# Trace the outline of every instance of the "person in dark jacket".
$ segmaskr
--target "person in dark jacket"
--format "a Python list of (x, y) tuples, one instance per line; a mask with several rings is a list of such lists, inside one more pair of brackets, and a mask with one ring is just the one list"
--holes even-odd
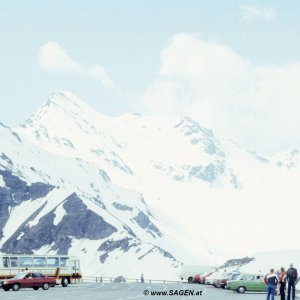
[(287, 300), (295, 300), (295, 287), (298, 281), (298, 274), (297, 269), (293, 267), (293, 262), (292, 264), (291, 262), (290, 267), (287, 271), (287, 275), (288, 289), (288, 293)]
[(268, 285), (267, 294), (267, 300), (270, 300), (270, 296), (271, 296), (271, 300), (275, 300), (274, 299), (276, 288), (277, 283), (278, 285), (278, 280), (277, 276), (274, 272), (274, 268), (270, 269), (270, 273), (267, 274), (264, 279), (265, 283)]
[(286, 299), (285, 296), (286, 284), (287, 276), (285, 270), (284, 266), (283, 268), (282, 266), (280, 270), (279, 281), (280, 287), (279, 291), (280, 291), (281, 300), (285, 300)]

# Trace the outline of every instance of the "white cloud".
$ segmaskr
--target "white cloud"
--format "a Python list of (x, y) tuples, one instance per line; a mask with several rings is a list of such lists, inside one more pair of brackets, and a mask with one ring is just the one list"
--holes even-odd
[(257, 6), (242, 5), (240, 8), (242, 15), (242, 19), (245, 20), (260, 19), (268, 21), (276, 18), (276, 14), (275, 13), (272, 9), (268, 8), (257, 7)]
[(184, 34), (176, 34), (172, 39), (169, 45), (161, 52), (161, 64), (159, 76), (154, 84), (148, 88), (142, 98), (143, 105), (149, 113), (162, 114), (190, 115), (198, 120), (200, 124), (211, 128), (221, 135), (232, 138), (248, 147), (256, 148), (262, 151), (276, 151), (286, 146), (292, 146), (299, 140), (300, 114), (300, 62), (284, 66), (257, 66), (244, 59), (230, 48), (224, 45), (204, 42), (195, 36)]
[(57, 73), (78, 74), (82, 76), (88, 77), (92, 77), (97, 79), (107, 88), (113, 89), (115, 93), (119, 95), (114, 80), (109, 76), (107, 72), (103, 67), (99, 65), (95, 65), (87, 69), (83, 67), (69, 56), (65, 49), (61, 47), (58, 43), (53, 42), (48, 42), (39, 48), (38, 55), (38, 61), (41, 67), (46, 70), (52, 72)]
[(65, 50), (58, 44), (54, 42), (49, 41), (44, 45), (39, 48), (38, 55), (38, 61), (41, 67), (48, 71), (52, 72), (61, 73), (77, 73), (81, 71), (81, 66), (71, 58)]
[(104, 86), (114, 89), (115, 88), (115, 84), (113, 80), (107, 73), (105, 69), (99, 65), (96, 65), (88, 69), (88, 74), (91, 78), (92, 77), (99, 79)]

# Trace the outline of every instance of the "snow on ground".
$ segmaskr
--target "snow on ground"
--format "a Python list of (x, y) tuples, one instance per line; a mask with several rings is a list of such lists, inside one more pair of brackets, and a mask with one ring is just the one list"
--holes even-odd
[(3, 177), (4, 176), (0, 175), (0, 187), (5, 187), (5, 183), (3, 179)]
[[(102, 216), (109, 223), (119, 228), (122, 224), (130, 226), (144, 242), (153, 243), (169, 251), (179, 260), (187, 264), (196, 263), (222, 264), (227, 258), (243, 256), (263, 250), (282, 249), (286, 247), (300, 247), (300, 240), (295, 239), (295, 232), (287, 232), (285, 226), (276, 226), (276, 234), (269, 234), (265, 231), (269, 223), (277, 222), (288, 224), (293, 228), (299, 228), (298, 205), (297, 197), (300, 193), (298, 155), (296, 151), (270, 158), (242, 149), (233, 142), (220, 140), (208, 129), (203, 128), (189, 118), (180, 118), (150, 117), (127, 114), (117, 118), (107, 117), (94, 110), (76, 97), (69, 93), (57, 92), (23, 126), (17, 129), (21, 142), (11, 130), (0, 127), (1, 134), (5, 135), (8, 142), (2, 145), (2, 151), (9, 153), (15, 168), (29, 182), (42, 181), (61, 188), (66, 193), (75, 192), (80, 196), (87, 207)], [(134, 253), (128, 254), (114, 252), (105, 265), (96, 266), (113, 273), (118, 263), (125, 268), (127, 263), (143, 268), (155, 269), (158, 264), (152, 264), (149, 258), (133, 262)], [(162, 238), (154, 238), (132, 220), (140, 211), (149, 213), (152, 221), (162, 233)], [(83, 242), (73, 241), (72, 251), (82, 253), (88, 252), (97, 259), (96, 243), (85, 241), (86, 247), (82, 246)], [(31, 225), (36, 224), (41, 216), (58, 205), (64, 198), (59, 196), (50, 200)], [(56, 208), (55, 224), (58, 224), (65, 212), (61, 205)], [(116, 209), (116, 204), (128, 206), (127, 210)], [(29, 201), (24, 210), (33, 210)], [(160, 260), (156, 252), (148, 256)], [(6, 230), (12, 231), (12, 224), (8, 223)], [(92, 271), (92, 260), (86, 264)], [(284, 236), (284, 244), (278, 237)], [(258, 265), (253, 264), (253, 268), (257, 269)], [(130, 273), (131, 269), (125, 269)]]

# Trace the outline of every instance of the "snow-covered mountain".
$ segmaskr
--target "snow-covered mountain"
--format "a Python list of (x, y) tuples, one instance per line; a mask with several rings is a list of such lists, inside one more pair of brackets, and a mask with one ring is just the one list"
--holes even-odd
[[(0, 128), (0, 197), (1, 201), (0, 220), (0, 252), (66, 253), (80, 255), (85, 274), (138, 276), (142, 273), (156, 277), (175, 278), (180, 271), (181, 263), (194, 264), (217, 264), (232, 255), (250, 253), (255, 251), (283, 247), (276, 236), (285, 230), (279, 226), (276, 234), (269, 236), (266, 225), (280, 219), (292, 226), (299, 226), (298, 213), (290, 207), (297, 207), (299, 189), (297, 180), (300, 174), (299, 155), (291, 153), (275, 157), (266, 157), (243, 149), (233, 142), (219, 140), (211, 130), (204, 128), (188, 117), (172, 118), (142, 116), (137, 114), (128, 114), (115, 118), (104, 116), (70, 93), (57, 91), (21, 126), (13, 130), (2, 124)], [(300, 247), (300, 242), (294, 240), (292, 234), (285, 234), (287, 247)], [(289, 167), (291, 163), (289, 159), (293, 159), (293, 168)]]

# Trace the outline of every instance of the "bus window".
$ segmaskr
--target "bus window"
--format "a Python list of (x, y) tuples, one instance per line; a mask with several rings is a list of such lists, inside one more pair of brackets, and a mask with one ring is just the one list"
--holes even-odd
[(32, 267), (32, 257), (19, 257), (19, 266), (22, 267)]
[(48, 257), (47, 260), (47, 266), (50, 267), (59, 267), (59, 258), (55, 257)]
[(65, 257), (60, 257), (60, 266), (63, 267), (69, 267), (69, 258)]
[(8, 268), (9, 266), (9, 257), (3, 257), (3, 267)]
[(13, 267), (18, 267), (18, 257), (10, 257), (10, 266)]
[(34, 257), (33, 260), (33, 266), (36, 267), (45, 267), (46, 265), (46, 258), (44, 257)]

